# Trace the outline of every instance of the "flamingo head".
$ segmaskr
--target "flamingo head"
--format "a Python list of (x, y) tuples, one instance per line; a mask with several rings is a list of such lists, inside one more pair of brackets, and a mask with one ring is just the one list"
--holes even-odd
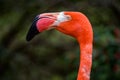
[(78, 21), (79, 17), (77, 15), (79, 14), (76, 12), (56, 12), (54, 13), (44, 13), (37, 16), (35, 18), (29, 30), (27, 35), (26, 40), (29, 41), (36, 35), (39, 33), (44, 32), (42, 31), (53, 29), (57, 29), (59, 31), (72, 36), (75, 36), (74, 30), (75, 32), (78, 28), (77, 26), (79, 25), (77, 21)]

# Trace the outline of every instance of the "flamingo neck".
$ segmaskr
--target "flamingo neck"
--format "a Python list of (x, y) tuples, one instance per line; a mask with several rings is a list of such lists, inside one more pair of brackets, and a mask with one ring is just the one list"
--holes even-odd
[(78, 39), (78, 40), (80, 47), (80, 64), (78, 74), (77, 80), (90, 80), (90, 75), (92, 63), (92, 42), (86, 43), (82, 43), (81, 40)]

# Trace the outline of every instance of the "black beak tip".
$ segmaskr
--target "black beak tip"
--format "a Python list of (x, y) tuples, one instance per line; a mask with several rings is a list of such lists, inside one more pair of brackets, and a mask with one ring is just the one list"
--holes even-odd
[(26, 38), (26, 41), (29, 41), (32, 40), (27, 37)]
[(40, 17), (36, 16), (30, 28), (26, 37), (27, 42), (28, 41), (33, 40), (31, 39), (40, 32), (38, 30), (36, 24), (39, 19), (39, 18)]
[(28, 35), (27, 34), (26, 41), (28, 41), (32, 40), (32, 37)]

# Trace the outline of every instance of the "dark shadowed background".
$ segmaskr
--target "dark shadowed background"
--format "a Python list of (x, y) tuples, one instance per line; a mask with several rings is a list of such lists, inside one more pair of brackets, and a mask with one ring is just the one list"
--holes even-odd
[(37, 15), (41, 13), (47, 12), (68, 11), (68, 10), (75, 11), (79, 11), (85, 14), (89, 19), (90, 20), (93, 27), (94, 33), (94, 38), (93, 59), (93, 63), (91, 76), (91, 80), (120, 80), (120, 1), (118, 0), (0, 0), (0, 80), (76, 80), (79, 62), (79, 45), (78, 45), (76, 40), (55, 30), (46, 31), (40, 34), (31, 41), (29, 42), (26, 41), (26, 35), (29, 28), (32, 22), (33, 18)]

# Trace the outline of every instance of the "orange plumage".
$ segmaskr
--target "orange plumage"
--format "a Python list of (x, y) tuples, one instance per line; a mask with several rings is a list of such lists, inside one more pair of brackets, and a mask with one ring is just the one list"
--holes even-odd
[[(44, 28), (44, 30), (51, 29), (49, 28), (54, 28), (65, 34), (72, 36), (77, 39), (78, 42), (80, 46), (80, 64), (78, 74), (77, 80), (90, 80), (90, 75), (92, 63), (92, 48), (93, 38), (93, 34), (92, 27), (87, 17), (83, 14), (79, 12), (73, 12), (67, 11), (63, 12), (49, 13), (46, 13), (40, 14), (37, 21), (33, 23), (35, 25), (32, 25), (28, 33), (27, 38), (28, 42), (31, 38), (31, 34), (33, 38), (33, 35), (31, 31), (33, 31), (33, 34), (35, 30), (35, 32), (40, 32), (41, 28)], [(47, 21), (45, 22), (41, 22), (41, 19), (45, 19)], [(39, 23), (41, 24), (37, 25), (35, 24)], [(37, 27), (37, 31), (36, 31), (36, 27)], [(34, 29), (34, 31), (32, 30)]]

